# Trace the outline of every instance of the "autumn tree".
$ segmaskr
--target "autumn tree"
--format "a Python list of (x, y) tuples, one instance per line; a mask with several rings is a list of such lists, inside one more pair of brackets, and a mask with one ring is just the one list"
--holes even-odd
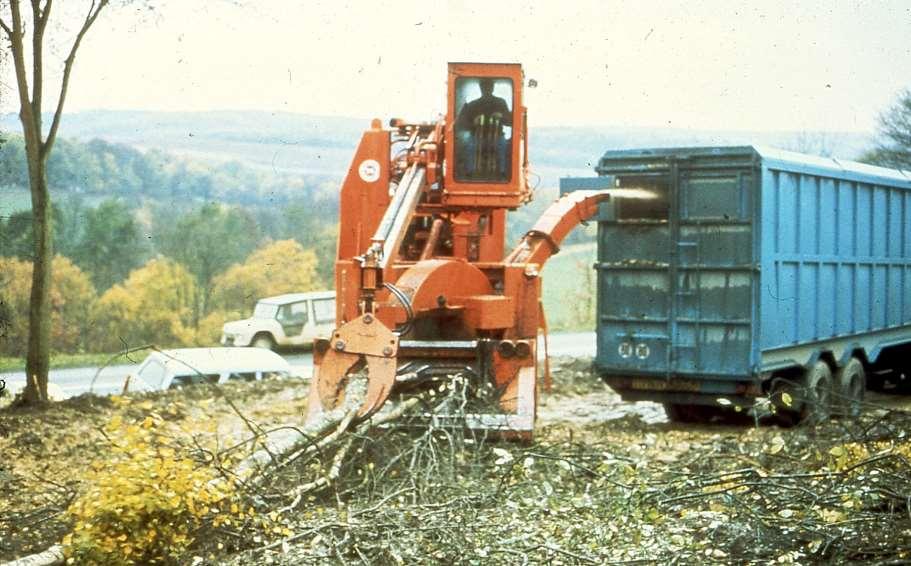
[(55, 103), (48, 105), (54, 108), (49, 128), (45, 130), (41, 119), (44, 106), (45, 70), (44, 43), (54, 5), (54, 0), (33, 0), (26, 6), (32, 14), (23, 14), (20, 0), (7, 0), (0, 4), (0, 27), (7, 41), (6, 48), (13, 62), (20, 110), (19, 115), (23, 129), (33, 216), (33, 236), (34, 254), (29, 306), (29, 331), (26, 361), (27, 385), (22, 396), (26, 403), (47, 402), (47, 391), (51, 329), (51, 313), (50, 294), (53, 251), (51, 210), (47, 174), (47, 164), (57, 136), (76, 55), (84, 38), (110, 0), (89, 0), (63, 62), (61, 81)]
[(96, 351), (115, 351), (151, 343), (164, 347), (190, 345), (194, 340), (193, 321), (193, 304), (196, 291), (194, 278), (184, 266), (165, 258), (154, 258), (132, 273), (122, 284), (116, 284), (105, 292), (98, 301), (93, 338)]
[[(49, 292), (51, 324), (51, 349), (60, 352), (76, 352), (92, 347), (87, 341), (88, 332), (93, 326), (92, 314), (97, 300), (96, 292), (88, 276), (67, 258), (58, 255), (53, 260), (54, 277)], [(14, 258), (0, 258), (0, 303), (6, 304), (6, 332), (0, 332), (0, 352), (6, 355), (19, 356), (24, 355), (28, 325), (29, 303), (32, 262)]]
[(293, 292), (304, 292), (319, 289), (324, 285), (317, 275), (317, 259), (314, 251), (305, 249), (295, 240), (283, 240), (268, 244), (250, 255), (243, 263), (235, 264), (214, 280), (213, 291), (213, 306), (227, 313), (238, 314), (250, 310), (252, 306), (259, 298)]
[(321, 278), (331, 282), (334, 275), (335, 251), (338, 232), (338, 225), (334, 222), (338, 217), (337, 196), (333, 194), (332, 199), (321, 198), (317, 197), (314, 202), (296, 200), (283, 207), (280, 224), (282, 228), (281, 238), (292, 238), (299, 242), (304, 248), (318, 250), (318, 263), (317, 270)]
[(900, 94), (894, 104), (879, 116), (878, 138), (875, 149), (865, 154), (861, 159), (867, 162), (882, 166), (903, 169), (911, 169), (911, 87)]

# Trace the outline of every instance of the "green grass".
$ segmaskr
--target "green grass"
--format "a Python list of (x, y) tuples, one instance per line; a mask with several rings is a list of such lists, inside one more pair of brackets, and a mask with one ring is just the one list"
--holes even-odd
[[(52, 369), (58, 369), (78, 367), (88, 367), (99, 366), (108, 362), (114, 354), (104, 354), (86, 353), (84, 354), (52, 354), (50, 360), (50, 365)], [(0, 372), (24, 371), (25, 365), (25, 358), (0, 356)], [(141, 360), (144, 356), (142, 352), (131, 355), (134, 361), (128, 360), (124, 358), (119, 358), (110, 363), (114, 364), (136, 363)]]
[(553, 330), (594, 330), (594, 297), (595, 292), (593, 264), (596, 259), (597, 245), (593, 242), (566, 246), (546, 263), (542, 272), (543, 280), (543, 302), (549, 328)]

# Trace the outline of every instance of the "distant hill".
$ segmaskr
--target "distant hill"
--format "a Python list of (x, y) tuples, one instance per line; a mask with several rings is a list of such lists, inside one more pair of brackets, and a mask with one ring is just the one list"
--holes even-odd
[[(154, 148), (198, 159), (223, 162), (233, 160), (283, 173), (303, 173), (339, 180), (344, 174), (361, 133), (369, 127), (369, 119), (315, 116), (278, 112), (231, 111), (194, 112), (107, 111), (101, 110), (67, 114), (62, 123), (60, 135), (85, 140), (96, 138), (146, 149)], [(665, 128), (532, 127), (530, 134), (530, 157), (535, 170), (540, 175), (542, 187), (555, 187), (560, 176), (590, 174), (598, 158), (608, 149), (755, 144), (853, 159), (872, 144), (869, 135), (855, 132), (756, 132), (699, 130)], [(0, 115), (0, 130), (19, 131), (19, 123), (16, 114)]]

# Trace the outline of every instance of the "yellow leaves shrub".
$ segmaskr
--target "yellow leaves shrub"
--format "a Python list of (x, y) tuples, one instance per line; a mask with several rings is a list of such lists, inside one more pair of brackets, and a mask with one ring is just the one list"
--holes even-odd
[(74, 563), (115, 565), (175, 563), (194, 540), (195, 533), (204, 522), (211, 519), (216, 526), (228, 520), (222, 508), (227, 509), (233, 504), (231, 484), (213, 481), (215, 474), (211, 468), (201, 467), (191, 460), (177, 447), (169, 445), (168, 438), (159, 431), (164, 423), (160, 417), (153, 414), (138, 424), (127, 424), (118, 416), (113, 417), (105, 429), (113, 442), (111, 461), (94, 463), (86, 479), (90, 487), (67, 510), (74, 523), (74, 530), (64, 538), (65, 555)]
[(831, 458), (829, 468), (834, 471), (842, 472), (852, 468), (862, 461), (870, 457), (870, 453), (868, 449), (865, 445), (858, 443), (849, 443), (839, 446), (834, 446), (827, 452)]

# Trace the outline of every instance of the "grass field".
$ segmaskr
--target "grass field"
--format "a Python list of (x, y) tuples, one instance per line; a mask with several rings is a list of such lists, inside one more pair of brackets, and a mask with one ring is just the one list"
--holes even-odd
[[(94, 366), (107, 363), (113, 355), (109, 354), (81, 353), (83, 354), (52, 354), (50, 360), (50, 366), (55, 369)], [(25, 358), (0, 356), (0, 372), (5, 372), (24, 371), (25, 365)], [(125, 363), (120, 360), (113, 363)]]
[(549, 327), (553, 330), (594, 330), (595, 289), (593, 264), (596, 258), (596, 242), (566, 246), (548, 261), (543, 271), (543, 301)]

